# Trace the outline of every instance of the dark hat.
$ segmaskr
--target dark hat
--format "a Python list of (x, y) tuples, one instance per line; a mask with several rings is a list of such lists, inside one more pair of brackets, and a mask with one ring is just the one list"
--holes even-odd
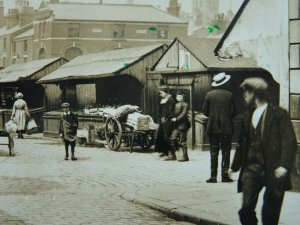
[(176, 93), (176, 95), (184, 95), (184, 92), (182, 90), (178, 90)]
[(64, 108), (66, 108), (70, 106), (71, 105), (67, 102), (63, 102), (65, 103), (62, 103), (61, 107)]
[(267, 90), (268, 86), (267, 82), (263, 79), (258, 77), (252, 77), (250, 78), (246, 78), (240, 86), (240, 88), (254, 90), (259, 90), (264, 91), (262, 90)]
[(163, 85), (157, 88), (159, 89), (157, 90), (167, 92), (169, 91), (169, 86), (165, 85)]
[(19, 92), (14, 96), (18, 99), (19, 99), (23, 98), (23, 94), (20, 92)]

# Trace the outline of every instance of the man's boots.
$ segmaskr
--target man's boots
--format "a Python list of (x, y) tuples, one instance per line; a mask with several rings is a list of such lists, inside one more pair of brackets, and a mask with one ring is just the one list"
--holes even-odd
[(228, 171), (229, 171), (230, 159), (230, 151), (231, 150), (222, 152), (222, 182), (233, 182), (233, 178), (232, 180), (231, 178)]
[(75, 161), (73, 160), (77, 160), (76, 156), (75, 158), (74, 150), (72, 150), (72, 153), (71, 160)]
[(218, 160), (218, 154), (212, 154), (211, 152), (211, 177), (207, 180), (205, 181), (208, 183), (217, 183), (217, 176)]
[(188, 155), (187, 150), (188, 152), (186, 145), (185, 147), (181, 147), (182, 153), (181, 159), (180, 157), (178, 160), (180, 162), (189, 161)]

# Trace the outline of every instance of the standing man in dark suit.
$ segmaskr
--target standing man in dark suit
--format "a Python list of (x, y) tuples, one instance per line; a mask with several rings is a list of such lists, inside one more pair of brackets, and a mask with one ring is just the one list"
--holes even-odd
[(231, 76), (224, 73), (220, 73), (214, 76), (212, 84), (213, 90), (207, 93), (203, 105), (202, 110), (204, 114), (208, 117), (207, 128), (207, 133), (209, 137), (210, 144), (211, 166), (211, 177), (205, 182), (210, 183), (217, 183), (217, 179), (218, 161), (219, 150), (221, 149), (222, 153), (222, 182), (233, 182), (228, 173), (230, 164), (230, 156), (232, 137), (233, 124), (232, 123), (233, 116), (235, 112), (235, 105), (233, 99), (232, 93), (225, 89), (225, 84), (229, 81)]
[(255, 211), (256, 206), (260, 191), (265, 187), (263, 207), (262, 208), (262, 221), (264, 225), (277, 225), (279, 220), (280, 213), (285, 191), (291, 188), (291, 183), (290, 174), (295, 156), (297, 147), (296, 137), (289, 117), (285, 110), (270, 104), (267, 90), (268, 86), (265, 80), (256, 77), (245, 79), (241, 86), (244, 92), (244, 100), (249, 108), (244, 115), (244, 119), (238, 147), (231, 167), (233, 172), (241, 169), (238, 184), (238, 192), (243, 192), (243, 200), (242, 207), (239, 211), (240, 220), (243, 225), (254, 225), (258, 222)]

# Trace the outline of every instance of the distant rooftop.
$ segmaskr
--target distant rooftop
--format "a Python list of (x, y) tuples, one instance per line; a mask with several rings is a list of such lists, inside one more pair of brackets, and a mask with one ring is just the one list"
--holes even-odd
[(42, 2), (40, 8), (40, 9), (47, 8), (53, 11), (54, 16), (56, 20), (67, 20), (100, 21), (123, 21), (134, 22), (165, 23), (188, 24), (179, 18), (169, 14), (153, 6), (149, 5), (138, 5), (134, 4), (130, 5), (126, 4), (111, 4), (89, 3), (66, 2), (56, 3)]

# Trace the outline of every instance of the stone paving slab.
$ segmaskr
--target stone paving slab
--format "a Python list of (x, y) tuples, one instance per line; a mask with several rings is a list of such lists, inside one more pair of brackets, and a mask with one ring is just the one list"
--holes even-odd
[[(241, 194), (237, 194), (234, 188), (237, 182), (229, 184), (217, 183), (219, 184), (201, 184), (200, 187), (196, 188), (188, 186), (172, 186), (164, 185), (148, 188), (143, 188), (132, 194), (123, 194), (122, 197), (128, 201), (143, 205), (159, 211), (166, 214), (173, 219), (191, 222), (196, 224), (215, 225), (236, 225), (240, 224), (237, 213), (241, 204)], [(286, 192), (279, 225), (299, 225), (300, 217), (299, 211), (300, 207), (300, 194), (293, 192)], [(261, 211), (262, 199), (262, 195), (261, 193), (257, 207), (258, 220)]]

